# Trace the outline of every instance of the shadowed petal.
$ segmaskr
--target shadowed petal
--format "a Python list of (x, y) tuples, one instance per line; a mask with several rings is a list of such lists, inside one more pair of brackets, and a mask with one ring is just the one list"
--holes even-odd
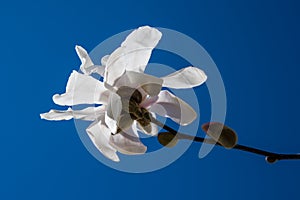
[(125, 132), (129, 129), (130, 129), (133, 123), (133, 119), (131, 117), (129, 113), (123, 113), (122, 115), (121, 113), (118, 123), (118, 127), (121, 131)]
[(140, 105), (142, 107), (146, 108), (146, 109), (150, 108), (152, 104), (153, 104), (158, 100), (158, 96), (154, 96), (152, 97), (148, 97), (143, 100)]
[(161, 78), (159, 78), (149, 75), (142, 73), (131, 71), (126, 71), (116, 82), (115, 86), (118, 88), (122, 86), (127, 86), (133, 88), (142, 88), (147, 94), (151, 96), (155, 96), (158, 95), (161, 90), (163, 81)]
[(112, 93), (111, 92), (109, 99), (107, 107), (107, 111), (105, 113), (105, 122), (110, 129), (113, 134), (115, 134), (117, 131), (117, 123), (119, 120), (121, 114), (122, 108), (122, 104), (121, 99), (118, 94)]
[(120, 152), (124, 154), (133, 155), (139, 154), (143, 154), (146, 152), (147, 148), (139, 139), (136, 128), (131, 127), (130, 129), (126, 130), (126, 132), (121, 132), (110, 137), (110, 144)]
[(103, 76), (104, 74), (105, 67), (104, 66), (94, 65), (94, 64), (90, 58), (87, 52), (83, 47), (76, 45), (75, 48), (76, 51), (78, 56), (80, 59), (82, 64), (80, 65), (80, 69), (84, 74), (89, 75), (93, 73), (97, 73)]
[(84, 109), (80, 110), (72, 110), (71, 108), (67, 108), (69, 109), (63, 111), (59, 110), (51, 110), (47, 113), (40, 114), (40, 117), (43, 119), (56, 121), (63, 120), (69, 120), (73, 118), (76, 119), (80, 119), (88, 121), (92, 121), (96, 120), (99, 116), (104, 114), (105, 110), (105, 107), (103, 106), (99, 106), (97, 107), (88, 107)]
[(201, 70), (195, 67), (186, 67), (167, 76), (163, 77), (162, 76), (163, 81), (163, 85), (164, 87), (175, 88), (179, 89), (182, 88), (190, 88), (201, 85), (202, 84), (207, 80), (207, 77), (205, 73)]
[(71, 106), (81, 104), (107, 104), (107, 102), (109, 95), (109, 91), (104, 87), (103, 83), (97, 80), (90, 76), (78, 73), (77, 71), (73, 71), (69, 78), (66, 88), (66, 92), (65, 93), (60, 95), (56, 94), (53, 96), (53, 100), (56, 104), (64, 106)]
[(127, 36), (127, 37), (120, 47), (113, 52), (109, 57), (106, 64), (105, 81), (110, 85), (114, 85), (115, 80), (118, 78), (127, 70), (139, 72), (143, 72), (148, 62), (152, 52), (153, 48), (156, 46), (160, 39), (162, 34), (156, 29), (148, 26), (144, 26), (137, 29)]
[(184, 126), (189, 124), (193, 121), (194, 121), (197, 116), (196, 111), (195, 113), (194, 109), (181, 99), (177, 97), (168, 91), (164, 90), (165, 91), (161, 91), (159, 95), (159, 99), (151, 106), (150, 110), (162, 116), (171, 118), (174, 121)]
[(112, 147), (109, 143), (109, 139), (111, 135), (110, 129), (100, 120), (101, 121), (96, 121), (89, 126), (86, 130), (90, 138), (96, 147), (103, 155), (112, 160), (116, 162), (120, 161), (118, 156), (116, 153), (116, 149)]

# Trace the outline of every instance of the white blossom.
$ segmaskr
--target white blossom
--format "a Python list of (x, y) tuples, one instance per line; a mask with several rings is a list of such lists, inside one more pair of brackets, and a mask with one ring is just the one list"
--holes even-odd
[[(193, 108), (181, 99), (166, 90), (160, 90), (164, 87), (179, 89), (186, 88), (191, 88), (200, 85), (206, 81), (207, 77), (203, 71), (195, 67), (187, 67), (183, 69), (164, 77), (156, 77), (143, 73), (146, 67), (150, 58), (152, 51), (158, 43), (162, 36), (161, 32), (154, 28), (148, 26), (144, 26), (133, 31), (118, 48), (109, 55), (104, 56), (101, 60), (101, 65), (95, 65), (84, 48), (78, 46), (74, 47), (81, 61), (80, 72), (74, 71), (71, 74), (67, 83), (65, 94), (54, 94), (53, 99), (54, 103), (63, 106), (72, 106), (82, 104), (90, 104), (91, 106), (81, 110), (74, 110), (69, 107), (66, 111), (52, 110), (40, 115), (42, 119), (51, 120), (63, 120), (78, 119), (92, 121), (86, 131), (92, 141), (99, 151), (108, 158), (114, 161), (120, 161), (117, 152), (130, 155), (141, 154), (146, 153), (147, 147), (142, 144), (138, 136), (138, 130), (152, 136), (156, 135), (158, 130), (156, 124), (150, 122), (149, 118), (155, 118), (156, 114), (170, 118), (181, 125), (188, 125), (195, 119), (197, 115)], [(98, 74), (104, 78), (104, 83), (91, 76), (94, 73)], [(101, 105), (95, 107), (94, 104)]]

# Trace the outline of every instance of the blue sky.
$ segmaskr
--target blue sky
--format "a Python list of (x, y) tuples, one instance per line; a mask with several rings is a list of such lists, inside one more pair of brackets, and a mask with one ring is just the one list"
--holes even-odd
[[(54, 1), (3, 1), (0, 8), (1, 36), (1, 58), (2, 76), (0, 80), (2, 92), (2, 128), (0, 144), (1, 152), (0, 199), (77, 199), (158, 199), (162, 198), (183, 199), (299, 199), (298, 182), (300, 175), (300, 161), (284, 161), (271, 165), (267, 164), (262, 157), (232, 150), (232, 151), (216, 148), (204, 159), (198, 159), (199, 144), (194, 143), (182, 157), (169, 166), (161, 170), (144, 174), (131, 174), (117, 171), (106, 166), (98, 161), (87, 151), (79, 138), (73, 121), (55, 122), (40, 120), (39, 113), (44, 112), (51, 108), (60, 108), (51, 101), (52, 94), (64, 92), (66, 80), (72, 70), (77, 69), (80, 63), (73, 48), (77, 44), (83, 45), (89, 51), (102, 41), (114, 34), (143, 25), (148, 25), (173, 29), (186, 34), (194, 39), (204, 47), (216, 63), (223, 78), (227, 96), (227, 112), (226, 123), (237, 131), (240, 143), (278, 152), (295, 153), (300, 151), (300, 136), (298, 128), (300, 107), (299, 103), (299, 49), (300, 43), (299, 14), (300, 4), (296, 1), (267, 1), (252, 0), (240, 1), (236, 0), (222, 1), (119, 1), (72, 1), (68, 2)], [(202, 101), (200, 124), (209, 120), (209, 103)], [(204, 97), (206, 88), (202, 87), (199, 99)], [(179, 68), (178, 63), (174, 61), (173, 65)]]

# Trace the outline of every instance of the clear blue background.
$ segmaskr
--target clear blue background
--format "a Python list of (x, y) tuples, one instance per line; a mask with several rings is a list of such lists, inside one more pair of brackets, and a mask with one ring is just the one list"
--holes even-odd
[[(58, 107), (53, 104), (51, 97), (55, 93), (64, 91), (67, 78), (73, 69), (77, 69), (80, 63), (74, 51), (74, 45), (80, 44), (90, 51), (99, 43), (114, 34), (146, 24), (153, 26), (170, 28), (186, 34), (198, 41), (210, 54), (219, 68), (225, 84), (228, 102), (228, 110), (226, 122), (238, 132), (240, 143), (280, 152), (300, 152), (299, 111), (299, 74), (300, 70), (299, 49), (300, 42), (299, 15), (300, 4), (296, 0), (278, 1), (259, 0), (199, 1), (71, 1), (1, 1), (0, 12), (1, 30), (0, 34), (1, 48), (0, 52), (1, 60), (1, 132), (0, 199), (166, 199), (299, 199), (300, 161), (284, 161), (271, 165), (267, 164), (262, 157), (238, 151), (228, 151), (217, 147), (204, 159), (198, 159), (199, 144), (193, 144), (185, 154), (173, 164), (161, 170), (145, 174), (130, 174), (116, 171), (105, 166), (92, 157), (82, 144), (76, 132), (73, 121), (61, 122), (50, 122), (39, 119), (39, 113)], [(201, 108), (201, 124), (209, 120), (209, 108)], [(180, 67), (174, 61), (174, 67)]]

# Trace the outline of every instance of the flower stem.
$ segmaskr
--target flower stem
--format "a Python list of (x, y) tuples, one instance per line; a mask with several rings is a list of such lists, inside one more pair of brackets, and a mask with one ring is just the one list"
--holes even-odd
[[(300, 154), (284, 154), (271, 152), (255, 148), (237, 144), (232, 148), (239, 150), (265, 156), (267, 162), (272, 163), (273, 163), (279, 160), (293, 160), (300, 159)], [(200, 142), (210, 144), (215, 144), (219, 146), (223, 146), (222, 145), (214, 141), (200, 137), (195, 136), (195, 137), (185, 134), (178, 132), (172, 128), (151, 117), (151, 122), (155, 124), (168, 131), (174, 135), (179, 139), (183, 139), (190, 140), (197, 142)]]

